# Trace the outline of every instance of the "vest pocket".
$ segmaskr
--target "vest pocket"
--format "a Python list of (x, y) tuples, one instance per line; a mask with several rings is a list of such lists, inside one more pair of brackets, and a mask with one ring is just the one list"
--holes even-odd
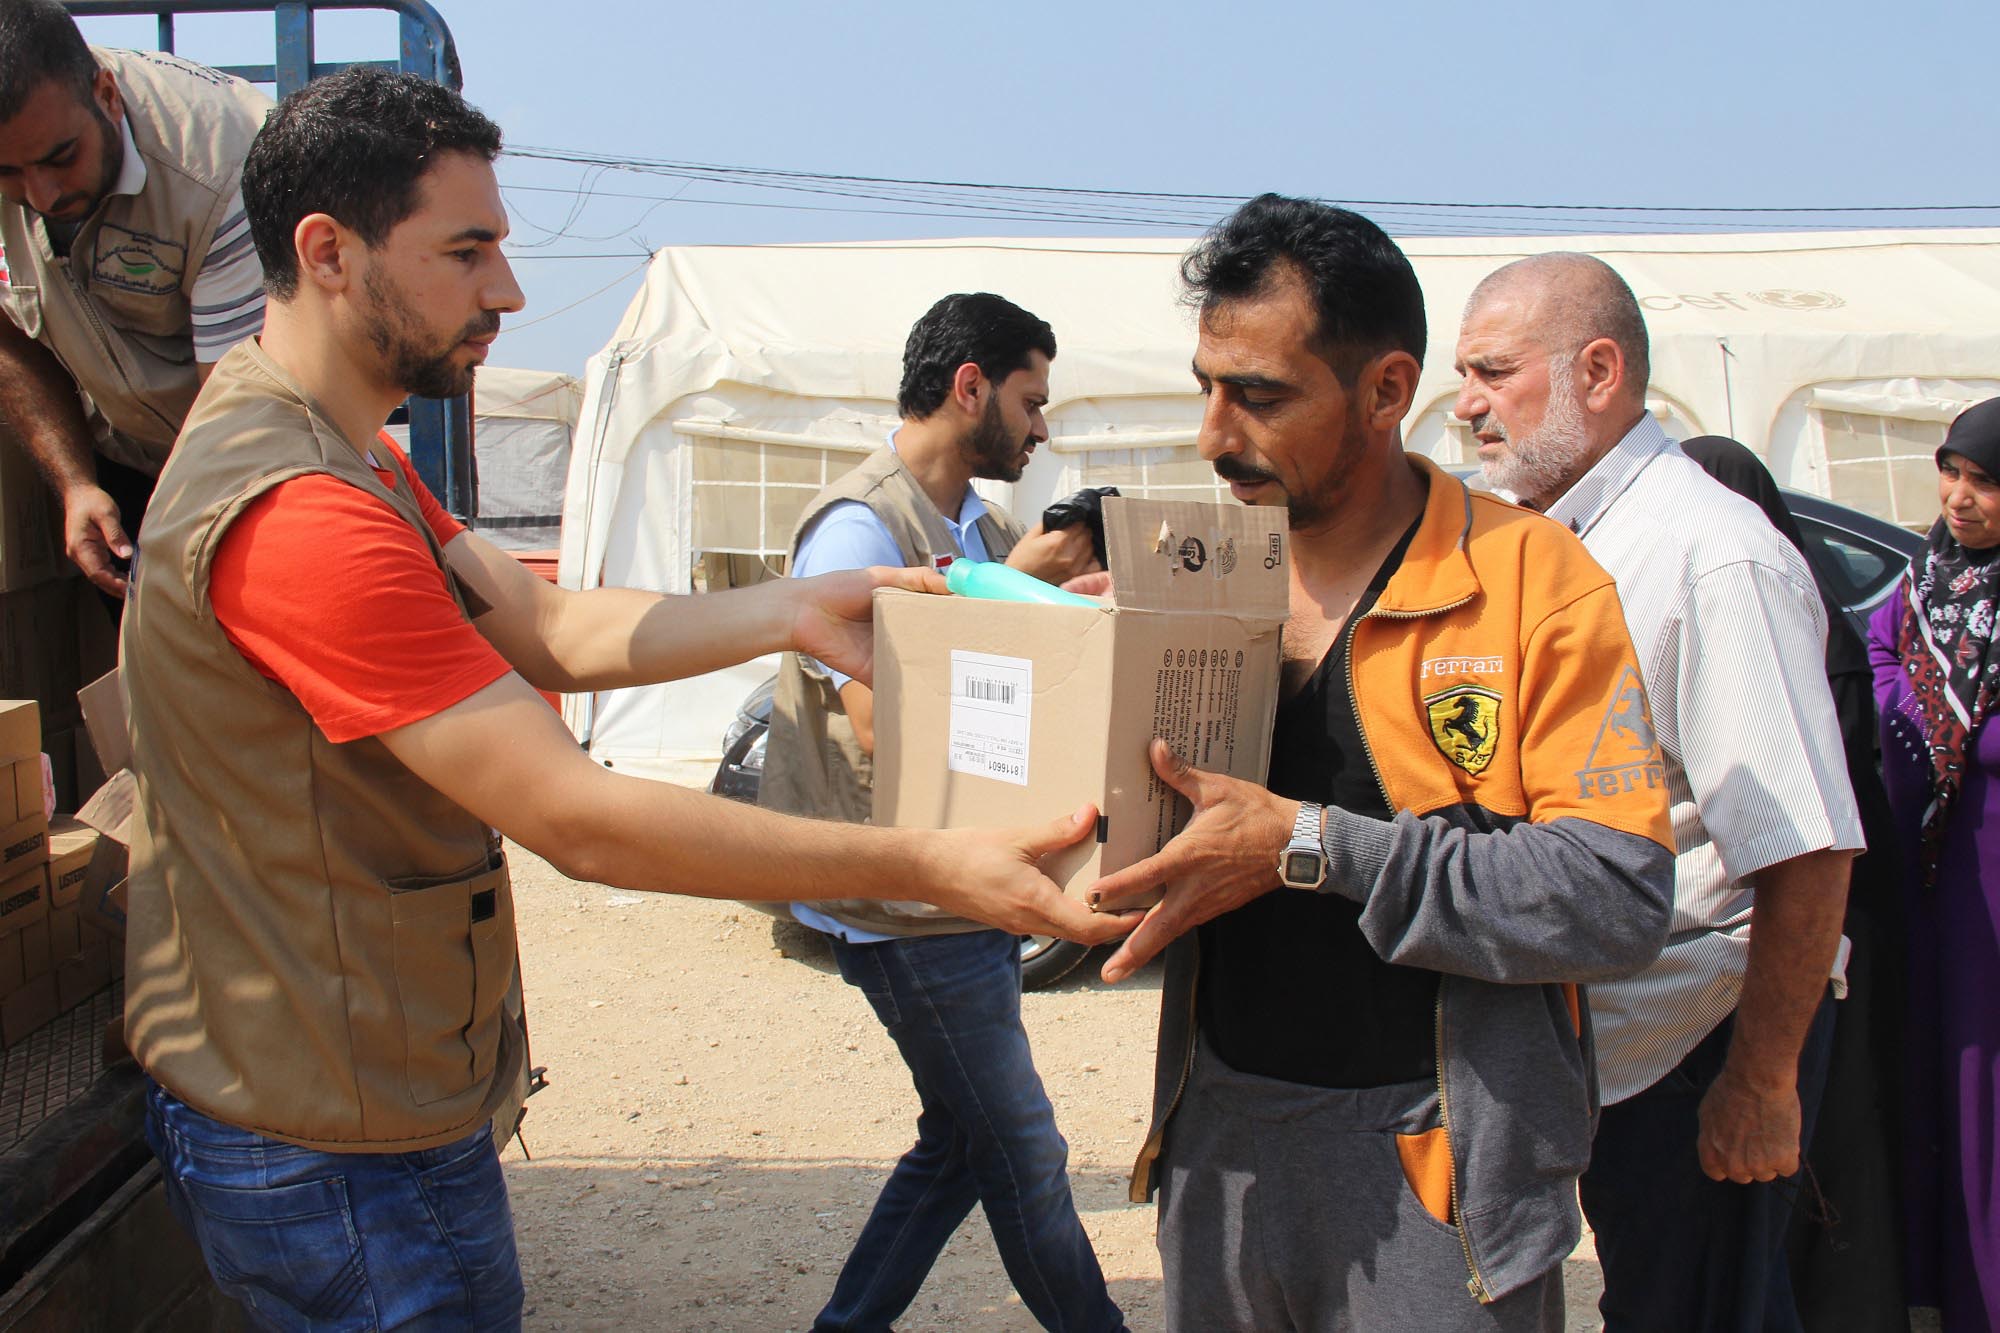
[(503, 1005), (515, 978), (515, 924), (508, 872), (505, 865), (442, 883), (390, 880), (395, 976), (405, 1029), (407, 1082), (415, 1104), (426, 1105), (462, 1095), (492, 1078), (502, 1039)]
[(0, 309), (28, 338), (39, 338), (44, 330), (39, 288), (31, 285), (27, 286), (16, 284), (0, 284)]

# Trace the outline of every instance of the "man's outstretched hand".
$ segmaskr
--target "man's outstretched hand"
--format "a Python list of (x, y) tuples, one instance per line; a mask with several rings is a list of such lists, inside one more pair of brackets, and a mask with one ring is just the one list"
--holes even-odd
[(1094, 806), (1086, 806), (1047, 825), (1015, 830), (951, 830), (932, 835), (940, 840), (929, 877), (931, 889), (920, 896), (952, 913), (1018, 934), (1043, 934), (1092, 945), (1117, 940), (1133, 927), (1138, 915), (1093, 911), (1083, 902), (1068, 896), (1037, 867), (1040, 859), (1093, 833), (1098, 815)]
[(1156, 738), (1148, 750), (1151, 763), (1164, 782), (1193, 803), (1193, 815), (1188, 825), (1155, 855), (1102, 878), (1087, 891), (1084, 900), (1102, 911), (1117, 911), (1164, 889), (1164, 895), (1105, 964), (1101, 973), (1107, 984), (1121, 982), (1186, 931), (1254, 899), (1278, 886), (1277, 865), (1298, 813), (1299, 803), (1275, 796), (1259, 785), (1195, 768)]
[(944, 594), (948, 590), (942, 575), (931, 569), (874, 566), (784, 582), (777, 586), (794, 599), (791, 647), (836, 671), (872, 687), (874, 659), (872, 599), (877, 588), (896, 588), (923, 593)]

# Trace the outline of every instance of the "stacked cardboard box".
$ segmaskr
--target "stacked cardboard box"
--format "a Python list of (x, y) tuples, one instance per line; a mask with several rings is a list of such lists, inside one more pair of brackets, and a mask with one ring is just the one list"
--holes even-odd
[(56, 986), (51, 969), (50, 895), (47, 875), (49, 815), (46, 807), (39, 708), (34, 700), (0, 700), (0, 791), (0, 909), (0, 1049), (11, 1048), (58, 1013)]
[(116, 623), (109, 599), (80, 576), (61, 551), (60, 508), (18, 440), (0, 420), (0, 698), (34, 699), (41, 707), (41, 751), (49, 754), (60, 808), (72, 809), (102, 781), (77, 711), (76, 689), (115, 665)]
[(91, 867), (101, 840), (97, 831), (65, 815), (52, 822), (49, 840), (48, 882), (49, 886), (51, 971), (55, 979), (57, 1008), (62, 1013), (79, 1005), (123, 973), (123, 943), (86, 911)]
[[(0, 700), (0, 1051), (12, 1047), (54, 1017), (82, 1003), (123, 973), (123, 910), (124, 849), (78, 818), (50, 816), (54, 803), (38, 708), (34, 700)], [(107, 797), (102, 791), (84, 815), (120, 805), (120, 788)]]

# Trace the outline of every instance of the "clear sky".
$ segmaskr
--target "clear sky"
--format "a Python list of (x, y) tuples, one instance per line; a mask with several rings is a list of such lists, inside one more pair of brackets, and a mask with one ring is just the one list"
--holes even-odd
[[(1346, 0), (1280, 5), (1076, 0), (1063, 4), (665, 3), (655, 0), (435, 0), (459, 43), (467, 97), (499, 121), (511, 146), (821, 174), (1229, 196), (1273, 190), (1344, 200), (1853, 209), (1891, 205), (1993, 205), (1982, 212), (1770, 216), (1598, 214), (1604, 229), (1800, 225), (2000, 225), (2000, 101), (1991, 61), (2000, 44), (2000, 2), (1928, 0), (1900, 3), (1683, 0), (1675, 5), (1409, 3), (1363, 7)], [(1035, 223), (969, 214), (966, 198), (815, 182), (804, 192), (508, 156), (500, 164), (528, 308), (500, 338), (495, 363), (582, 372), (636, 289), (645, 252), (662, 245), (995, 234), (1163, 234), (1158, 217), (1193, 231), (1229, 201), (1083, 201), (1071, 211), (1136, 221)], [(270, 20), (220, 16), (181, 20), (181, 52), (214, 63), (270, 60)], [(1363, 207), (1392, 231), (1580, 229), (1579, 216)], [(377, 14), (331, 14), (317, 28), (320, 60), (382, 56), (393, 50), (394, 21)], [(151, 45), (151, 19), (87, 20), (94, 41)], [(1002, 212), (1051, 212), (1049, 196)]]

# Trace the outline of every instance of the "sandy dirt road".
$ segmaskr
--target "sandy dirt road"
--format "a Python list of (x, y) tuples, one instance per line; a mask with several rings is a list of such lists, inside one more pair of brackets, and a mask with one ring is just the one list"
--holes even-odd
[[(505, 1154), (526, 1283), (529, 1329), (757, 1333), (810, 1326), (890, 1166), (912, 1140), (917, 1100), (890, 1040), (811, 932), (733, 903), (628, 893), (570, 881), (524, 850), (513, 848), (522, 955), (536, 1063), (548, 1066), (552, 1087), (533, 1099), (524, 1131), (532, 1162), (514, 1145)], [(1103, 986), (1089, 963), (1055, 989), (1025, 996), (1024, 1009), (1040, 1070), (1069, 1143), (1076, 1200), (1114, 1294), (1136, 1332), (1162, 1327), (1153, 1208), (1125, 1202), (1125, 1183), (1148, 1105), (1159, 979), (1156, 968), (1115, 989)], [(1008, 1282), (979, 1211), (959, 1230), (900, 1328), (906, 1333), (1036, 1329)], [(1595, 1266), (1582, 1254), (1566, 1265), (1573, 1329), (1594, 1328)]]

